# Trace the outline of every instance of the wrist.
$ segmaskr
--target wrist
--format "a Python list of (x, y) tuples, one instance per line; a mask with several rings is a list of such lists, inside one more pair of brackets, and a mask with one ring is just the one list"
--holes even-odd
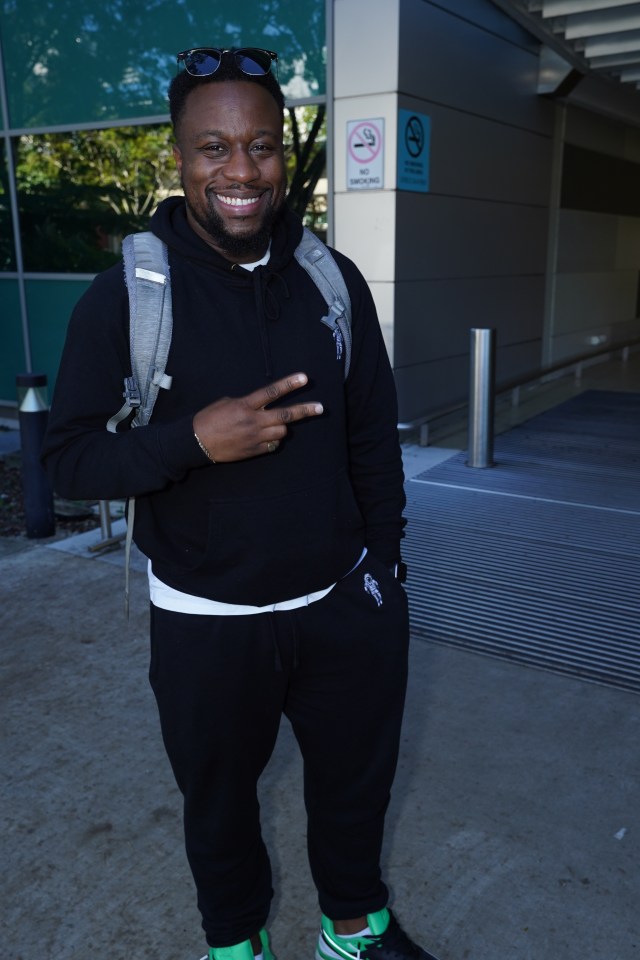
[(216, 462), (210, 452), (194, 430), (193, 435), (197, 443), (201, 450), (206, 456), (210, 462), (215, 464)]
[(390, 565), (390, 569), (395, 579), (402, 583), (406, 582), (407, 576), (407, 565), (403, 561), (399, 560)]

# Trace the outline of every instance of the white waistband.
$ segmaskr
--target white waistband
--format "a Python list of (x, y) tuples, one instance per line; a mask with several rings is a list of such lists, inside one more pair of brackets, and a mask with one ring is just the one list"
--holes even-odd
[(240, 616), (296, 609), (310, 604), (325, 597), (333, 588), (334, 584), (325, 589), (300, 597), (262, 606), (225, 603), (184, 593), (174, 589), (160, 581), (153, 573), (150, 560), (148, 566), (150, 598), (153, 605), (170, 611), (193, 614), (231, 616)]
[[(335, 583), (324, 589), (299, 597), (262, 606), (226, 603), (181, 592), (165, 584), (156, 577), (152, 570), (150, 559), (147, 566), (151, 601), (154, 606), (174, 612), (205, 615), (236, 616), (253, 615), (268, 612), (286, 611), (307, 606), (325, 597), (334, 587)], [(352, 570), (359, 565), (367, 552), (365, 548)]]

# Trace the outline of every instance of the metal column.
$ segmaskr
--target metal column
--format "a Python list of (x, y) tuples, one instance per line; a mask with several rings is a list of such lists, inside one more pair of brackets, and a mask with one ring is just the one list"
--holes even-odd
[(470, 332), (471, 336), (470, 349), (469, 423), (468, 436), (468, 455), (467, 466), (477, 468), (485, 468), (493, 466), (493, 429), (495, 393), (494, 384), (495, 352), (495, 330), (491, 329), (473, 328)]

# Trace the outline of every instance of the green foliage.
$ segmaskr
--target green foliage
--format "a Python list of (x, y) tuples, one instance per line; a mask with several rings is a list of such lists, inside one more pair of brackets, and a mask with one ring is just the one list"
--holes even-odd
[(6, 163), (4, 155), (0, 150), (0, 270), (16, 270), (15, 256), (13, 247), (12, 224), (9, 206), (9, 196)]
[(16, 165), (25, 268), (30, 271), (94, 272), (111, 264), (118, 258), (120, 240), (126, 233), (145, 228), (150, 214), (162, 198), (179, 189), (179, 180), (172, 157), (170, 125), (159, 125), (22, 136), (18, 144)]

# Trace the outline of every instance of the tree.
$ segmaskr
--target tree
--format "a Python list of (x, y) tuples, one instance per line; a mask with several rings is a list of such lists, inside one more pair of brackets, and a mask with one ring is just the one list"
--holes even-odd
[(298, 213), (312, 230), (321, 234), (326, 233), (326, 197), (316, 197), (315, 193), (318, 183), (326, 169), (326, 129), (325, 122), (326, 108), (324, 104), (311, 106), (288, 109), (288, 121), (285, 125), (285, 141), (289, 143), (287, 150), (287, 161), (289, 176), (289, 190), (288, 201), (293, 210)]
[(25, 266), (28, 270), (92, 272), (103, 268), (118, 259), (120, 238), (127, 233), (145, 228), (149, 215), (162, 198), (179, 190), (179, 179), (172, 158), (172, 136), (169, 124), (23, 136), (19, 140), (16, 165)]

